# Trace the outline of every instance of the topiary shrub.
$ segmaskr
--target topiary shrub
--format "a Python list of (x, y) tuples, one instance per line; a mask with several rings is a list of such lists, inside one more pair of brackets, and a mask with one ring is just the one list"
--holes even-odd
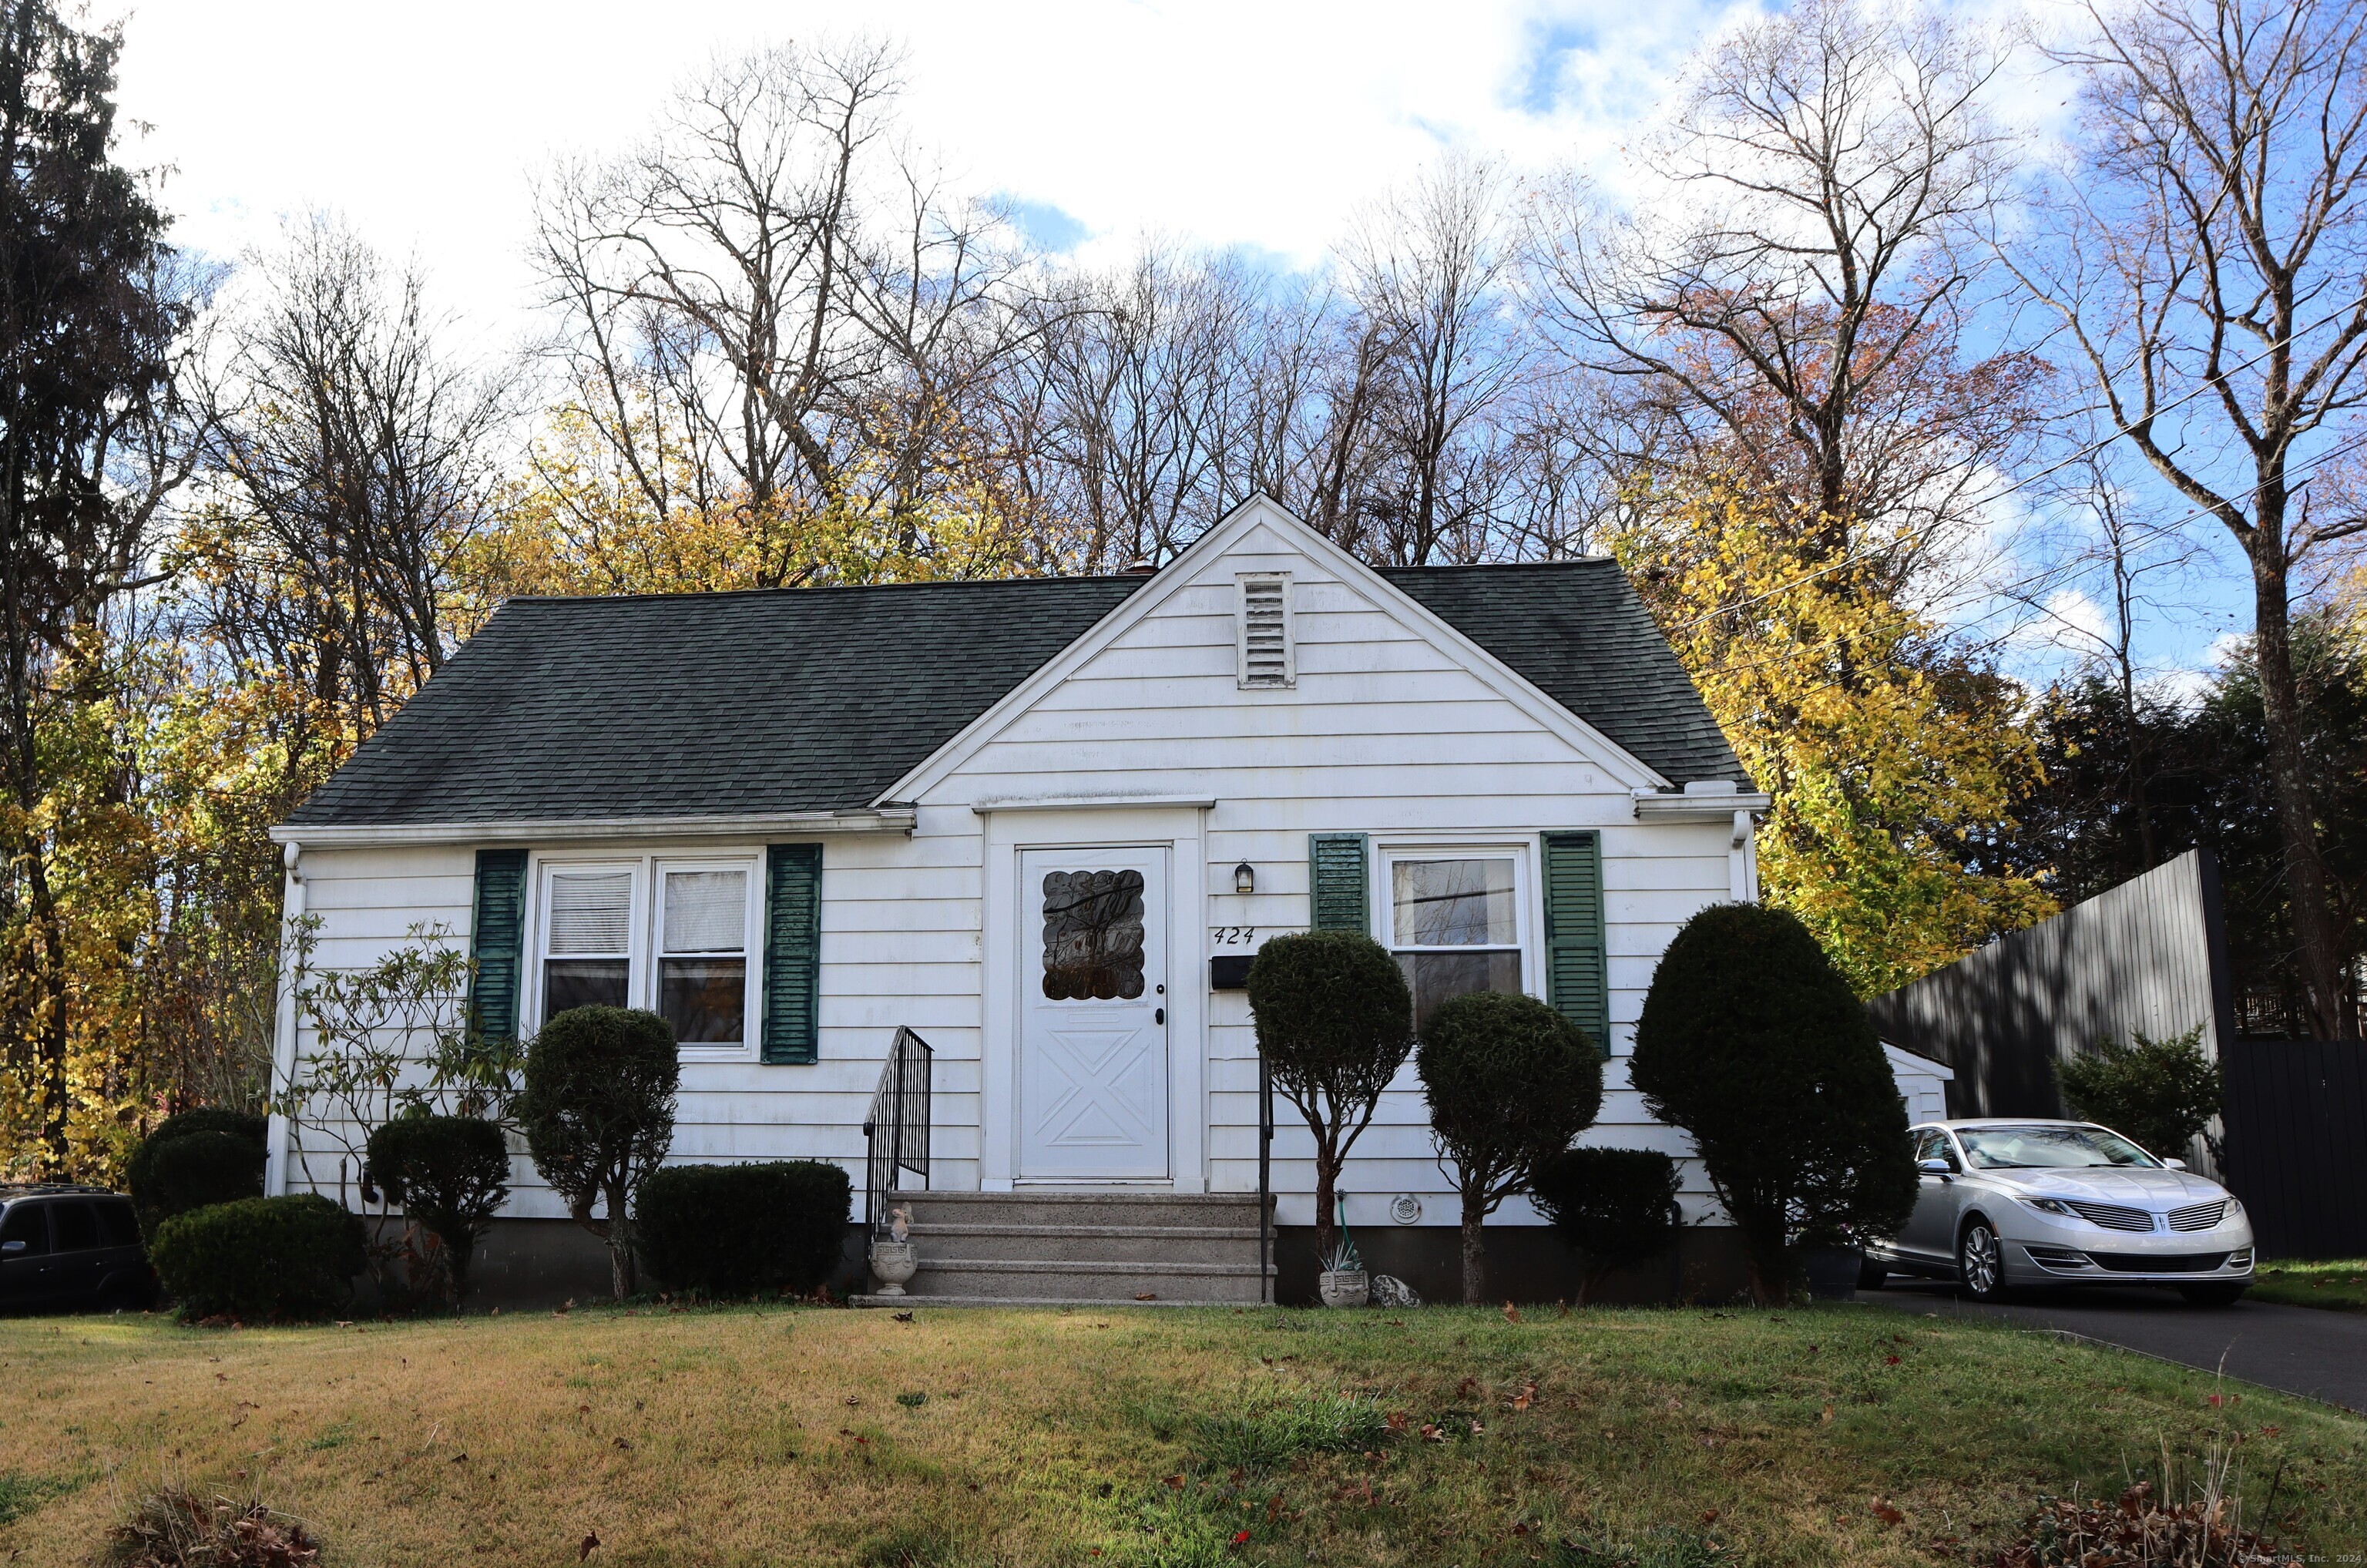
[(667, 1166), (652, 1173), (640, 1187), (634, 1234), (642, 1264), (652, 1276), (673, 1287), (711, 1297), (742, 1296), (775, 1288), (809, 1294), (831, 1277), (840, 1258), (852, 1208), (851, 1179), (841, 1166), (822, 1162), (800, 1161), (727, 1165), (701, 1165)]
[[(634, 1290), (635, 1267), (630, 1215), (639, 1187), (662, 1162), (672, 1140), (680, 1065), (675, 1037), (665, 1018), (645, 1010), (585, 1006), (561, 1012), (547, 1022), (527, 1049), (523, 1089), (514, 1106), (537, 1168), (581, 1224), (604, 1240), (611, 1256), (613, 1293), (620, 1300)], [(606, 1213), (595, 1218), (594, 1205), (604, 1204)]]
[(1318, 1256), (1331, 1256), (1334, 1246), (1337, 1178), (1352, 1146), (1371, 1120), (1380, 1095), (1402, 1065), (1412, 1046), (1411, 999), (1403, 973), (1388, 950), (1360, 932), (1320, 930), (1268, 939), (1252, 960), (1246, 986), (1259, 1044), (1276, 1091), (1303, 1116), (1314, 1138)]
[(508, 1194), (509, 1153), (500, 1127), (480, 1118), (416, 1114), (399, 1117), (374, 1130), (368, 1142), (365, 1179), (439, 1241), (448, 1278), (449, 1298), (456, 1303), (466, 1292), (472, 1252)]
[(2181, 1157), (2191, 1143), (2223, 1109), (2225, 1088), (2222, 1067), (2203, 1052), (2201, 1026), (2168, 1040), (2156, 1040), (2137, 1031), (2127, 1045), (2108, 1038), (2100, 1041), (2092, 1052), (2056, 1065), (2058, 1085), (2070, 1114), (2119, 1131), (2158, 1157)]
[(318, 1194), (249, 1199), (208, 1207), (167, 1219), (159, 1227), (151, 1249), (152, 1261), (165, 1290), (188, 1318), (228, 1317), (243, 1321), (304, 1319), (329, 1315), (349, 1300), (353, 1279), (366, 1268), (363, 1226), (359, 1217)]
[(133, 1200), (144, 1238), (152, 1238), (164, 1220), (201, 1207), (262, 1196), (266, 1155), (266, 1120), (260, 1115), (215, 1108), (198, 1108), (166, 1118), (133, 1152), (125, 1168), (127, 1189)]
[(1679, 1225), (1675, 1208), (1680, 1177), (1675, 1161), (1661, 1152), (1600, 1148), (1566, 1150), (1536, 1171), (1532, 1189), (1533, 1200), (1583, 1264), (1578, 1303), (1585, 1306), (1610, 1272), (1647, 1261), (1673, 1244)]
[(1436, 1007), (1422, 1030), (1415, 1059), (1429, 1106), (1433, 1131), (1443, 1162), (1451, 1162), (1461, 1201), (1463, 1298), (1466, 1305), (1479, 1304), (1484, 1293), (1484, 1220), (1506, 1197), (1529, 1186), (1537, 1169), (1559, 1154), (1596, 1119), (1603, 1095), (1602, 1058), (1581, 1029), (1546, 1003), (1529, 995), (1480, 992), (1452, 997)]
[(1692, 1134), (1716, 1194), (1741, 1233), (1755, 1301), (1772, 1305), (1790, 1295), (1794, 1245), (1897, 1232), (1912, 1210), (1918, 1190), (1904, 1105), (1864, 1007), (1805, 926), (1785, 911), (1730, 903), (1700, 910), (1679, 932), (1659, 960), (1639, 1021), (1629, 1076), (1652, 1113)]

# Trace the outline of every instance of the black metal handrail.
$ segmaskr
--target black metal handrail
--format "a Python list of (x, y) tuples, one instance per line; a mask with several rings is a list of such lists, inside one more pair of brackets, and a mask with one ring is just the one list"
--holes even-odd
[(866, 1215), (874, 1238), (889, 1233), (887, 1196), (900, 1189), (901, 1174), (908, 1171), (918, 1177), (923, 1190), (928, 1185), (933, 1051), (908, 1027), (899, 1027), (863, 1128), (867, 1145)]
[(1259, 1277), (1262, 1304), (1271, 1304), (1272, 1289), (1269, 1267), (1271, 1245), (1271, 1152), (1274, 1131), (1274, 1099), (1271, 1069), (1266, 1058), (1260, 1052), (1259, 1201), (1258, 1209), (1260, 1241)]

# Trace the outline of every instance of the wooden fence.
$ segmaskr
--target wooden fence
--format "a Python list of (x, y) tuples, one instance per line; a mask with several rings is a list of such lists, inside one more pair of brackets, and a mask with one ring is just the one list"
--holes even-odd
[(2250, 1214), (2260, 1257), (2367, 1258), (2367, 1042), (2246, 1040), (2234, 1042), (2221, 1053), (2227, 1085), (2225, 1110), (2226, 1178)]

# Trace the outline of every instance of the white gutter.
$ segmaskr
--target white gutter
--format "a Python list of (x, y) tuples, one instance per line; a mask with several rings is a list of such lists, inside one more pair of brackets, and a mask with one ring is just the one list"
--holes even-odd
[(1709, 790), (1692, 784), (1682, 793), (1638, 790), (1634, 793), (1634, 814), (1638, 821), (1667, 822), (1716, 822), (1736, 821), (1772, 810), (1772, 797), (1763, 793), (1744, 793), (1728, 785), (1724, 790)]
[(577, 841), (588, 838), (740, 838), (830, 834), (912, 833), (917, 820), (916, 807), (884, 806), (856, 810), (798, 812), (718, 816), (657, 816), (563, 819), (520, 819), (419, 824), (306, 825), (283, 824), (268, 830), (273, 842), (324, 848), (436, 844), (532, 844)]
[[(298, 981), (289, 961), (296, 949), (296, 926), (305, 915), (305, 893), (299, 846), (291, 841), (284, 848), (283, 919), (280, 929), (280, 959), (276, 983), (273, 1063), (269, 1087), (275, 1096), (293, 1082), (298, 1047), (298, 1022), (294, 992)], [(274, 1108), (269, 1117), (266, 1132), (266, 1196), (284, 1196), (288, 1190), (291, 1126), (287, 1116)]]

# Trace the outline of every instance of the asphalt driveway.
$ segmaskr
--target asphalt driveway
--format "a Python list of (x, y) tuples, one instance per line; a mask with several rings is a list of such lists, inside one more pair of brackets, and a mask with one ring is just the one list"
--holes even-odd
[(1980, 1317), (2069, 1333), (2202, 1369), (2367, 1414), (2367, 1314), (2245, 1301), (2219, 1309), (2189, 1307), (2173, 1290), (2139, 1289), (2068, 1290), (1987, 1306), (1962, 1299), (1950, 1285), (1896, 1278), (1881, 1290), (1859, 1291), (1857, 1300), (1901, 1311)]

